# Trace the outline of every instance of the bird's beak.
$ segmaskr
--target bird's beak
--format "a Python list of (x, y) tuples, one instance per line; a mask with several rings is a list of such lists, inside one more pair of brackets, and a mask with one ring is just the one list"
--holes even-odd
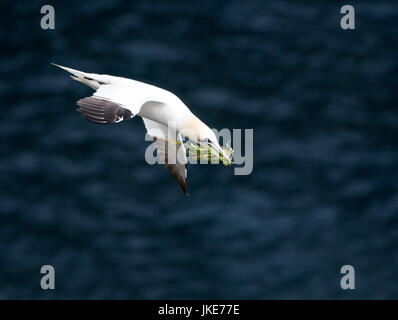
[(224, 158), (228, 160), (229, 163), (231, 163), (231, 159), (229, 157), (225, 152), (218, 144), (212, 143), (211, 142), (211, 146), (216, 152), (221, 153)]

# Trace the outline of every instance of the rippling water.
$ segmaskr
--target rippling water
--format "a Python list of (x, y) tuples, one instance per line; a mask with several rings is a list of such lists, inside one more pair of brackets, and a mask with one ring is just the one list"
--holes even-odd
[[(283, 1), (73, 1), (53, 2), (56, 13), (56, 31), (40, 30), (40, 1), (2, 3), (1, 15), (0, 91), (2, 116), (0, 124), (0, 298), (126, 298), (130, 299), (207, 298), (396, 298), (398, 293), (398, 194), (397, 190), (398, 130), (397, 90), (398, 8), (396, 1), (367, 1), (351, 3), (356, 9), (356, 30), (344, 31), (340, 28), (340, 4), (334, 3)], [(144, 128), (139, 118), (110, 127), (91, 124), (74, 111), (76, 100), (91, 94), (91, 90), (70, 79), (67, 74), (51, 66), (50, 61), (88, 71), (125, 76), (158, 85), (174, 92), (201, 118), (213, 128), (254, 128), (254, 170), (250, 176), (234, 176), (231, 168), (220, 166), (190, 166), (188, 183), (191, 196), (185, 198), (165, 168), (148, 166), (144, 159)], [(356, 267), (356, 290), (348, 292), (340, 289), (340, 269), (345, 263)], [(52, 264), (56, 271), (56, 291), (40, 290), (40, 266)]]

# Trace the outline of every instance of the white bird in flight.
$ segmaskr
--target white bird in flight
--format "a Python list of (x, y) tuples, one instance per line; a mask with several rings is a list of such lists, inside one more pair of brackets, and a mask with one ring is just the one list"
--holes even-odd
[[(55, 64), (52, 64), (74, 75), (70, 77), (96, 90), (92, 96), (77, 100), (78, 109), (89, 121), (102, 124), (117, 123), (124, 120), (128, 120), (137, 115), (143, 119), (148, 135), (152, 137), (156, 148), (159, 162), (164, 163), (179, 184), (184, 193), (187, 193), (186, 180), (186, 170), (187, 158), (182, 136), (211, 148), (215, 151), (221, 153), (224, 158), (231, 161), (229, 157), (220, 146), (214, 132), (189, 110), (187, 106), (175, 95), (168, 91), (149, 84), (126, 78), (100, 74), (88, 73)], [(168, 143), (168, 141), (173, 140), (179, 143)]]

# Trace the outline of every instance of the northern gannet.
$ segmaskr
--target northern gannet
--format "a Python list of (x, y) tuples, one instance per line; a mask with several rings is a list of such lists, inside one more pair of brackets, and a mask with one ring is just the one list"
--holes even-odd
[[(186, 166), (187, 162), (186, 151), (183, 142), (182, 136), (207, 146), (222, 154), (224, 158), (231, 160), (220, 146), (214, 132), (196, 116), (187, 107), (176, 95), (168, 91), (149, 84), (126, 78), (101, 74), (88, 73), (55, 64), (52, 64), (72, 74), (71, 78), (84, 84), (95, 90), (94, 95), (77, 100), (78, 111), (91, 122), (102, 124), (117, 123), (124, 120), (128, 120), (137, 115), (143, 119), (148, 135), (152, 137), (157, 151), (157, 155), (160, 163), (164, 163), (185, 193), (187, 193), (186, 180), (187, 173)], [(178, 143), (168, 143), (172, 140)]]

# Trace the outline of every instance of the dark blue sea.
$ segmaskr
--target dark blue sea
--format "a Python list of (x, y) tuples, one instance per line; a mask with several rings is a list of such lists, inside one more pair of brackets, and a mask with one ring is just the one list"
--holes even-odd
[[(151, 1), (70, 1), (50, 1), (55, 10), (55, 30), (42, 30), (40, 26), (42, 1), (2, 1), (0, 7), (0, 97), (1, 105), (0, 138), (0, 299), (205, 299), (385, 299), (398, 298), (398, 3), (394, 0), (349, 2), (355, 9), (355, 30), (341, 30), (341, 1), (210, 1)], [(235, 176), (233, 168), (220, 165), (192, 165), (188, 167), (188, 198), (163, 166), (148, 166), (143, 155), (149, 143), (144, 141), (145, 129), (139, 118), (113, 125), (96, 125), (85, 120), (75, 109), (77, 100), (93, 93), (91, 89), (71, 80), (65, 72), (52, 66), (51, 62), (90, 72), (123, 76), (150, 83), (174, 92), (197, 115), (212, 128), (254, 129), (254, 166), (251, 175)], [(340, 267), (351, 264), (355, 269), (355, 290), (342, 290)], [(42, 265), (52, 265), (55, 269), (55, 290), (41, 290)]]

